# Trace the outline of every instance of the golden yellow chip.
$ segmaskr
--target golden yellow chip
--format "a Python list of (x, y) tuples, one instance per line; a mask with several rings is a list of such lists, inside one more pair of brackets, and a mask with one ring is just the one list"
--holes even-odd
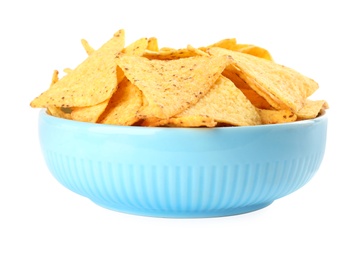
[(155, 127), (160, 126), (164, 126), (168, 124), (169, 119), (164, 119), (153, 117), (149, 117), (149, 118), (142, 119), (140, 125), (142, 126)]
[(52, 73), (52, 78), (50, 86), (51, 88), (57, 81), (58, 83), (59, 77), (58, 78), (59, 73), (58, 70), (54, 70), (53, 75)]
[(158, 49), (160, 51), (176, 51), (176, 49), (171, 47), (163, 47)]
[(218, 124), (217, 123), (214, 119), (206, 116), (196, 115), (188, 115), (190, 116), (186, 116), (171, 118), (168, 121), (167, 126), (172, 127), (214, 127)]
[(261, 119), (256, 109), (246, 97), (240, 89), (236, 88), (233, 82), (221, 75), (215, 83), (214, 83), (209, 92), (194, 105), (173, 117), (179, 118), (184, 117), (199, 116), (212, 119), (216, 122), (239, 126), (256, 125), (261, 123)]
[(209, 48), (214, 47), (218, 47), (230, 50), (235, 50), (239, 47), (238, 46), (237, 42), (235, 38), (226, 38), (212, 44), (206, 47), (200, 47), (200, 49), (204, 51), (208, 49)]
[(209, 91), (210, 88), (218, 78), (226, 66), (233, 61), (227, 56), (217, 56), (213, 57), (205, 56), (199, 56), (174, 60), (151, 60), (141, 57), (122, 55), (117, 59), (117, 63), (124, 72), (128, 79), (141, 90), (147, 101), (147, 106), (143, 106), (139, 113), (139, 118), (147, 118), (151, 117), (162, 118), (168, 118), (179, 113), (194, 104)]
[(261, 96), (255, 91), (252, 89), (247, 89), (241, 88), (241, 90), (243, 93), (250, 101), (256, 108), (263, 109), (270, 109), (272, 108), (270, 104)]
[(94, 48), (90, 46), (87, 40), (83, 39), (82, 38), (81, 43), (85, 50), (88, 55), (91, 55), (95, 50)]
[(48, 114), (56, 117), (68, 119), (72, 119), (71, 116), (70, 112), (72, 111), (66, 112), (64, 111), (60, 108), (54, 106), (50, 106), (48, 107), (47, 108), (47, 112)]
[[(146, 50), (148, 46), (148, 39), (146, 38), (141, 38), (136, 41), (132, 43), (123, 49), (122, 52), (126, 54), (127, 55), (138, 56), (142, 56), (143, 54)], [(119, 66), (118, 68), (117, 66), (117, 82), (120, 83), (125, 77), (124, 73)]]
[(267, 49), (255, 45), (237, 43), (236, 38), (226, 38), (205, 47), (196, 48), (188, 44), (186, 48), (179, 49), (168, 47), (159, 48), (157, 37), (141, 38), (125, 47), (125, 33), (123, 29), (116, 32), (113, 37), (96, 50), (83, 38), (81, 43), (88, 57), (74, 69), (64, 69), (65, 74), (61, 79), (57, 70), (53, 72), (49, 88), (33, 100), (29, 106), (36, 108), (47, 108), (47, 113), (54, 116), (71, 120), (114, 125), (160, 127), (200, 127), (243, 126), (284, 123), (315, 118), (329, 109), (326, 100), (311, 100), (307, 99), (320, 87), (315, 81), (292, 69), (276, 63)]
[(311, 119), (316, 117), (321, 113), (322, 109), (328, 109), (328, 105), (326, 101), (324, 100), (314, 100), (316, 101), (311, 100), (307, 99), (309, 100), (306, 100), (305, 104), (297, 113), (298, 120)]
[(150, 37), (148, 40), (148, 44), (146, 49), (152, 51), (158, 51), (159, 49), (158, 45), (158, 41), (156, 37)]
[(187, 45), (187, 49), (193, 52), (197, 57), (197, 55), (202, 56), (210, 56), (210, 54), (209, 54), (203, 50), (199, 48), (196, 48), (191, 45)]
[(289, 109), (296, 113), (298, 111), (304, 106), (306, 98), (318, 89), (318, 84), (313, 80), (292, 69), (268, 60), (243, 53), (235, 51), (231, 51), (215, 47), (208, 49), (208, 52), (214, 56), (229, 55), (234, 59), (234, 65), (239, 70), (236, 70), (239, 76), (253, 89), (260, 95), (266, 99), (274, 108), (281, 109)]
[(201, 55), (197, 49), (186, 48), (182, 48), (184, 49), (180, 49), (174, 50), (176, 49), (154, 51), (146, 50), (143, 56), (149, 59), (164, 60), (172, 60), (197, 56)]
[(105, 100), (105, 101), (95, 105), (86, 107), (82, 107), (72, 108), (71, 117), (73, 120), (87, 122), (95, 123), (108, 105), (109, 100)]
[(125, 78), (119, 85), (117, 90), (114, 94), (110, 100), (105, 112), (101, 116), (99, 122), (104, 124), (125, 125), (132, 125), (138, 121), (137, 112), (142, 105), (142, 93), (138, 88)]
[(32, 101), (30, 105), (33, 107), (46, 107), (50, 106), (63, 107), (82, 107), (95, 105), (105, 101), (110, 98), (118, 85), (117, 78), (117, 66), (115, 60), (116, 55), (124, 48), (124, 31), (122, 30), (117, 33), (99, 49), (95, 51), (90, 55), (79, 65), (71, 72), (63, 77), (46, 91)]
[(146, 49), (147, 49), (148, 45), (148, 39), (146, 38), (140, 38), (126, 47), (122, 50), (123, 53), (135, 56), (142, 56)]
[(258, 109), (258, 112), (261, 118), (262, 124), (276, 124), (281, 123), (292, 122), (296, 121), (297, 117), (295, 113), (289, 110), (272, 110), (262, 109)]
[(235, 66), (231, 65), (230, 65), (225, 68), (225, 70), (221, 74), (228, 78), (240, 89), (251, 89), (249, 85), (237, 74), (239, 74), (238, 70)]
[(261, 47), (253, 45), (247, 45), (243, 47), (238, 49), (237, 51), (244, 53), (245, 53), (261, 58), (272, 61), (273, 59), (269, 51)]

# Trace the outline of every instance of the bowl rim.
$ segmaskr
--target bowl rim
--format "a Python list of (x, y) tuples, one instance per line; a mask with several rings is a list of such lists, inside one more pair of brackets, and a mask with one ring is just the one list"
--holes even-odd
[(91, 122), (86, 122), (57, 117), (52, 115), (48, 114), (46, 108), (42, 108), (39, 112), (39, 118), (46, 118), (56, 123), (68, 123), (68, 125), (77, 126), (77, 127), (82, 126), (103, 128), (120, 129), (152, 129), (181, 131), (188, 130), (202, 130), (209, 129), (207, 130), (224, 129), (263, 129), (283, 127), (291, 126), (304, 125), (314, 124), (318, 122), (328, 120), (328, 112), (324, 110), (317, 117), (310, 119), (305, 119), (297, 121), (292, 122), (288, 122), (273, 124), (267, 124), (244, 126), (229, 126), (207, 127), (175, 127), (159, 126), (155, 127), (139, 126), (130, 126), (107, 124), (103, 124)]

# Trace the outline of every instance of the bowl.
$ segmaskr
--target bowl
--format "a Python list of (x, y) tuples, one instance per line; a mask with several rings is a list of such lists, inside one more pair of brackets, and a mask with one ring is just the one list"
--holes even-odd
[(75, 193), (83, 196), (102, 207), (124, 213), (155, 217), (188, 218), (220, 217), (240, 214), (262, 209), (274, 201), (294, 192), (309, 182), (319, 168), (324, 156), (327, 132), (327, 115), (323, 114), (314, 119), (280, 124), (236, 127), (200, 128), (178, 128), (104, 125), (70, 120), (54, 117), (41, 110), (39, 114), (39, 137), (42, 153), (48, 169), (58, 182)]

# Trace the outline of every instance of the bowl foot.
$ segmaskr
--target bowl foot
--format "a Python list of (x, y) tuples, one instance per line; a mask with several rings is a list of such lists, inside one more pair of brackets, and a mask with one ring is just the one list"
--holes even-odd
[(91, 200), (96, 204), (104, 208), (115, 211), (128, 214), (144, 216), (150, 217), (171, 218), (200, 218), (223, 217), (237, 215), (248, 213), (262, 209), (270, 205), (273, 201), (252, 205), (241, 207), (223, 209), (211, 210), (171, 210), (157, 209), (135, 208), (123, 205), (118, 205), (111, 203), (106, 203), (106, 202)]

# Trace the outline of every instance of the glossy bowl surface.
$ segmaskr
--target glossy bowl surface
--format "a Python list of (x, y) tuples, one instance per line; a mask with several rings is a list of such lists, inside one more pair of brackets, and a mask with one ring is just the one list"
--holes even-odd
[(39, 135), (42, 152), (49, 170), (56, 179), (69, 190), (88, 198), (100, 206), (121, 212), (148, 216), (182, 218), (215, 217), (234, 215), (254, 211), (270, 205), (273, 201), (296, 191), (308, 182), (318, 170), (324, 156), (327, 132), (327, 115), (322, 115), (316, 119), (283, 124), (241, 127), (199, 128), (175, 128), (104, 125), (67, 120), (54, 117), (41, 110), (39, 117)]

